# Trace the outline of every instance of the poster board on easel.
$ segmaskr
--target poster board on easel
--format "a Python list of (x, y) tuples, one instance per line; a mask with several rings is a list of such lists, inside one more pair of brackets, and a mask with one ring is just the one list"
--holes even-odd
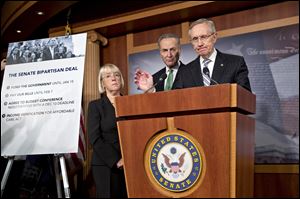
[(10, 156), (40, 154), (50, 154), (73, 153), (77, 152), (78, 148), (79, 131), (81, 104), (84, 67), (87, 33), (59, 37), (25, 41), (10, 43), (8, 48), (7, 63), (5, 70), (1, 94), (1, 156)]
[(80, 119), (81, 102), (87, 34), (83, 34), (69, 35), (60, 37), (10, 43), (8, 49), (7, 60), (7, 64), (4, 75), (1, 93), (1, 156), (9, 157), (7, 166), (1, 182), (1, 198), (13, 163), (14, 156), (24, 155), (45, 154), (55, 154), (54, 164), (56, 177), (58, 196), (61, 197), (58, 170), (58, 157), (60, 163), (65, 195), (68, 199), (70, 196), (70, 192), (63, 153), (74, 153), (78, 151), (78, 146)]

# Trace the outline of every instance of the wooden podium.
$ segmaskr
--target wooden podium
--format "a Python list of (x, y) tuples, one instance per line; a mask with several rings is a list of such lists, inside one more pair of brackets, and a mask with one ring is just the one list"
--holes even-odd
[(255, 95), (236, 84), (222, 84), (206, 87), (198, 87), (153, 93), (118, 97), (116, 101), (116, 112), (122, 155), (124, 159), (124, 167), (128, 197), (142, 198), (147, 197), (189, 197), (196, 198), (203, 197), (207, 198), (222, 197), (253, 197), (254, 170), (255, 120), (247, 114), (254, 114), (256, 107), (255, 103), (256, 99)]

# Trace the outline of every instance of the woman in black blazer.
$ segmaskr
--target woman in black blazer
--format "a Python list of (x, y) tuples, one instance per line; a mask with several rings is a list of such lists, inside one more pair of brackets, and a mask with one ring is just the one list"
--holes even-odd
[(90, 102), (88, 109), (88, 133), (90, 142), (93, 147), (92, 166), (92, 171), (96, 187), (97, 197), (102, 198), (127, 198), (124, 174), (123, 169), (123, 160), (121, 155), (115, 112), (115, 97), (122, 96), (120, 92), (124, 85), (124, 80), (118, 67), (112, 64), (106, 64), (99, 69), (98, 81), (99, 91), (101, 95), (100, 99)]

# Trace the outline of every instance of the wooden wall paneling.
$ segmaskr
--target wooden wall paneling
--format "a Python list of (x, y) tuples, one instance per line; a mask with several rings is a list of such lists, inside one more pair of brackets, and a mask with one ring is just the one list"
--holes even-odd
[[(135, 31), (132, 29), (137, 28), (141, 25), (145, 28), (146, 20), (151, 22), (155, 20), (157, 21), (162, 18), (161, 16), (165, 17), (166, 16), (174, 23), (175, 17), (171, 18), (169, 14), (173, 12), (173, 16), (175, 15), (177, 19), (181, 16), (181, 17), (188, 16), (187, 14), (181, 14), (177, 13), (178, 11), (185, 10), (188, 12), (188, 10), (194, 7), (200, 6), (210, 3), (215, 3), (212, 1), (174, 1), (166, 3), (164, 6), (157, 6), (145, 10), (141, 10), (136, 12), (133, 12), (119, 16), (116, 16), (103, 19), (95, 20), (89, 23), (83, 23), (73, 24), (72, 29), (74, 33), (84, 32), (90, 30), (105, 28), (110, 28), (115, 29), (114, 26), (118, 26), (119, 29), (125, 30), (130, 30)], [(64, 27), (58, 27), (50, 29), (50, 35), (55, 36), (59, 35), (63, 35), (65, 31)], [(123, 27), (129, 22), (132, 22), (131, 27), (135, 27), (133, 28)], [(139, 21), (138, 24), (134, 22)], [(160, 18), (157, 17), (160, 16)]]
[(157, 43), (152, 43), (138, 46), (134, 47), (133, 43), (133, 39), (134, 37), (132, 33), (131, 34), (127, 34), (126, 38), (127, 40), (127, 56), (129, 56), (131, 54), (137, 53), (145, 51), (153, 50), (158, 48)]
[(189, 26), (189, 22), (184, 22), (180, 24), (167, 27), (160, 28), (158, 29), (150, 30), (138, 33), (133, 33), (127, 34), (127, 51), (128, 55), (131, 54), (139, 52), (147, 51), (151, 50), (158, 49), (157, 41), (160, 35), (164, 33), (173, 33), (177, 34), (180, 38), (180, 40), (181, 44), (185, 44), (189, 42), (188, 31)]
[(180, 37), (182, 37), (182, 26), (183, 25), (179, 24), (177, 25), (160, 28), (155, 29), (142, 32), (136, 33), (127, 34), (127, 46), (128, 52), (127, 50), (128, 55), (133, 53), (147, 51), (151, 50), (158, 49), (157, 41), (160, 35), (164, 33), (174, 33), (178, 35)]
[(218, 31), (218, 35), (220, 38), (224, 37), (231, 36), (239, 34), (243, 34), (253, 32), (270, 29), (279, 27), (291, 25), (299, 23), (299, 16), (296, 16), (292, 17), (274, 20), (271, 21), (254, 24), (229, 29)]
[(288, 197), (299, 198), (299, 164), (274, 164), (262, 165), (260, 164), (255, 166), (255, 174), (254, 179), (255, 177), (254, 197), (260, 198), (263, 197)]
[(268, 165), (262, 164), (258, 164), (257, 166), (256, 164), (255, 172), (258, 173), (282, 173), (295, 174), (299, 174), (299, 165), (297, 164), (266, 164)]
[(114, 64), (119, 67), (123, 76), (125, 84), (123, 91), (122, 89), (122, 94), (127, 95), (128, 93), (128, 74), (128, 60), (126, 42), (126, 36), (122, 36), (118, 37), (110, 38), (109, 39), (108, 45), (101, 51), (101, 65), (103, 65), (107, 63), (111, 63)]
[(170, 26), (154, 29), (145, 31), (137, 33), (134, 33), (133, 42), (133, 46), (138, 46), (147, 44), (152, 43), (157, 43), (157, 41), (159, 37), (162, 33), (172, 33), (177, 34), (180, 38), (182, 35), (181, 28), (181, 24), (177, 24), (175, 25)]
[(255, 173), (254, 196), (254, 197), (259, 198), (265, 197), (266, 198), (282, 197), (285, 198), (299, 198), (299, 172), (298, 174), (292, 173)]
[(181, 34), (182, 32), (181, 37), (181, 44), (184, 44), (189, 43), (189, 38), (188, 34), (189, 24), (191, 23), (187, 22), (183, 22), (182, 24), (181, 22)]
[(210, 19), (214, 20), (215, 23), (218, 31), (223, 30), (240, 27), (247, 26), (252, 24), (256, 24), (275, 20), (292, 17), (295, 16), (299, 16), (299, 2), (295, 1), (286, 1), (288, 2), (283, 2), (266, 6), (256, 8), (243, 11), (236, 12), (224, 15), (213, 17)]
[[(285, 2), (248, 10), (232, 13), (214, 17), (210, 17), (214, 21), (220, 38), (223, 37), (257, 31), (278, 27), (299, 23), (299, 2)], [(180, 31), (177, 29), (171, 29), (171, 27), (179, 27), (175, 25), (158, 29), (150, 30), (132, 34), (133, 47), (129, 53), (129, 54), (134, 53), (150, 50), (156, 49), (156, 41), (154, 35), (158, 37), (157, 33), (163, 33), (164, 30), (170, 31), (171, 30), (175, 33), (181, 32), (182, 39), (180, 43), (185, 44), (189, 43), (188, 33), (189, 21), (181, 23)], [(282, 12), (274, 12), (274, 10), (279, 10)], [(199, 18), (204, 17), (199, 14)], [(144, 39), (146, 38), (152, 38), (150, 39)], [(256, 17), (249, 17), (254, 16)]]

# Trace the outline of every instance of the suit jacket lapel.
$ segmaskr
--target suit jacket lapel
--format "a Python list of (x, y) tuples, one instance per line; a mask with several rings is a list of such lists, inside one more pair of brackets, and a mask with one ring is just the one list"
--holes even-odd
[(162, 81), (158, 84), (157, 85), (157, 89), (160, 91), (164, 91), (164, 81)]
[[(218, 82), (219, 83), (221, 83), (221, 78), (225, 68), (225, 63), (224, 63), (225, 61), (223, 57), (221, 52), (218, 51), (215, 62), (213, 71), (212, 75), (212, 79)], [(211, 82), (211, 86), (212, 85), (215, 83)]]
[[(158, 82), (159, 81), (159, 77), (164, 73), (166, 72), (166, 69), (164, 68), (162, 69), (157, 73), (155, 78), (154, 80), (154, 84)], [(162, 81), (158, 83), (155, 87), (158, 91), (164, 91), (164, 81)]]
[(203, 79), (201, 71), (200, 61), (200, 57), (198, 56), (192, 63), (190, 67), (191, 73), (196, 84), (196, 85), (200, 86), (204, 86)]

